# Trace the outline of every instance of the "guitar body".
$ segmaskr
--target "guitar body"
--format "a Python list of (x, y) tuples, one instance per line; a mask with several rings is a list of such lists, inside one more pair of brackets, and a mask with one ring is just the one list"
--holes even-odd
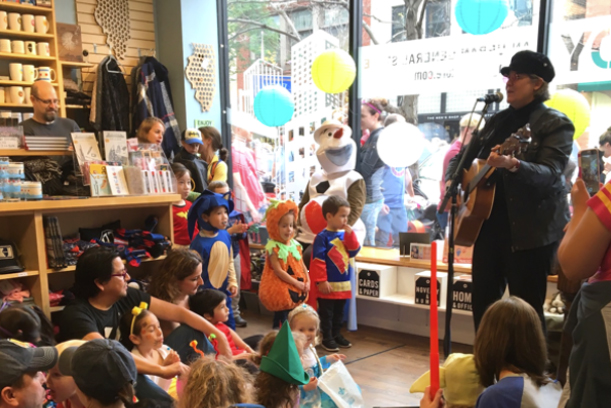
[[(462, 246), (472, 246), (475, 242), (478, 236), (484, 221), (489, 218), (493, 205), (495, 193), (495, 185), (489, 182), (489, 178), (495, 170), (494, 168), (486, 168), (486, 160), (476, 159), (471, 166), (469, 170), (464, 171), (460, 194), (461, 202), (456, 219), (455, 234), (455, 244)], [(475, 180), (480, 172), (485, 172), (481, 179)], [(480, 181), (477, 186), (471, 186), (470, 182)]]

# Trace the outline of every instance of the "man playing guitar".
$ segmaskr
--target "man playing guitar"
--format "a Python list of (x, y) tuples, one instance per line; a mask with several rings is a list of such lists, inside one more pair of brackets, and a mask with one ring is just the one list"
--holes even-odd
[[(475, 158), (487, 159), (487, 164), (497, 169), (489, 180), (497, 184), (490, 218), (484, 222), (474, 248), (472, 271), (473, 283), (473, 314), (476, 331), (487, 307), (502, 297), (507, 285), (511, 294), (522, 298), (535, 308), (545, 329), (543, 311), (548, 275), (552, 267), (558, 245), (569, 217), (567, 194), (563, 173), (571, 152), (574, 128), (570, 120), (560, 112), (546, 107), (543, 102), (549, 99), (548, 85), (555, 76), (554, 69), (549, 59), (543, 54), (530, 51), (520, 51), (512, 57), (510, 65), (501, 69), (501, 74), (505, 77), (507, 98), (510, 107), (496, 114), (486, 125), (477, 139), (471, 141), (482, 146), (471, 151), (478, 152), (476, 157), (467, 157), (465, 162), (468, 167)], [(498, 154), (497, 149), (510, 135), (530, 123), (532, 141), (527, 150), (516, 157)], [(451, 161), (445, 179), (450, 180), (465, 150), (464, 146), (460, 153)]]

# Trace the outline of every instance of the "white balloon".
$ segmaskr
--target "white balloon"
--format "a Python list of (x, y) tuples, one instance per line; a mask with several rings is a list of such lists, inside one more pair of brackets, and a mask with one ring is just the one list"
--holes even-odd
[(378, 153), (382, 161), (389, 166), (394, 167), (406, 167), (415, 163), (420, 158), (425, 146), (425, 140), (420, 130), (415, 126), (411, 124), (403, 122), (395, 122), (382, 130), (377, 142), (377, 147)]

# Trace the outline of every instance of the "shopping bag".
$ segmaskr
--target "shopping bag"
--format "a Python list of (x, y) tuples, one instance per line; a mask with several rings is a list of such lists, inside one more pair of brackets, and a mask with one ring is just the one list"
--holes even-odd
[(341, 361), (337, 361), (328, 368), (318, 380), (318, 387), (328, 395), (339, 408), (360, 408), (364, 407), (364, 402), (359, 388), (345, 366)]

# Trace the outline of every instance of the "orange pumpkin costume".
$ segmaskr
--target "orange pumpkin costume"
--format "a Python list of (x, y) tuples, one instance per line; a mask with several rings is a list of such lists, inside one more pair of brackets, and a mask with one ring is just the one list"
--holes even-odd
[(287, 242), (282, 241), (279, 231), (279, 222), (282, 217), (292, 211), (297, 220), (299, 210), (297, 205), (292, 200), (273, 202), (268, 209), (266, 215), (266, 223), (270, 239), (266, 246), (266, 260), (259, 288), (259, 297), (264, 306), (271, 311), (282, 311), (292, 309), (305, 302), (308, 294), (281, 280), (274, 272), (269, 256), (274, 253), (278, 258), (281, 268), (300, 282), (308, 281), (308, 276), (302, 262), (302, 249), (300, 244), (292, 238)]

